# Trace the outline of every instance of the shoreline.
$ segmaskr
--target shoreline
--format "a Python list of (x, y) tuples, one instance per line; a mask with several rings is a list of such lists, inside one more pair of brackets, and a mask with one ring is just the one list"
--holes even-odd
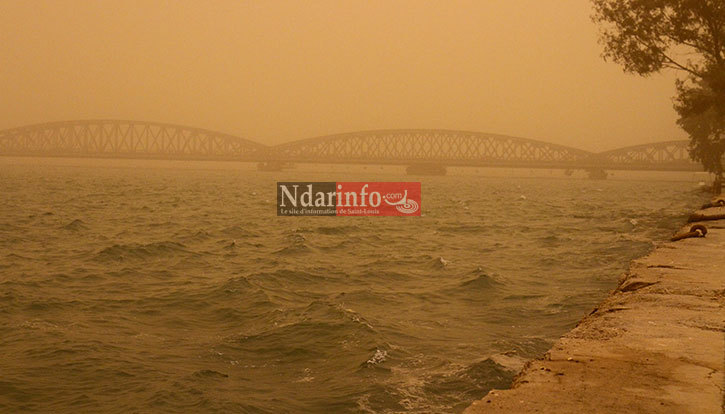
[[(507, 390), (493, 390), (465, 410), (464, 414), (495, 413), (692, 413), (702, 414), (725, 412), (725, 225), (725, 219), (694, 222), (682, 227), (678, 233), (688, 232), (693, 224), (704, 224), (708, 230), (706, 237), (665, 242), (646, 256), (633, 260), (615, 290), (574, 328), (559, 339), (543, 357), (528, 362)], [(723, 217), (725, 207), (714, 207), (697, 211), (693, 217), (708, 218)]]

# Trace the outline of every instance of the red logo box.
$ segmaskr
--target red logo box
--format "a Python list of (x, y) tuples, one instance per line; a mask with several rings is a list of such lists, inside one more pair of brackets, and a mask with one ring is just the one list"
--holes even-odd
[(422, 206), (421, 201), (421, 182), (336, 182), (336, 216), (420, 216)]

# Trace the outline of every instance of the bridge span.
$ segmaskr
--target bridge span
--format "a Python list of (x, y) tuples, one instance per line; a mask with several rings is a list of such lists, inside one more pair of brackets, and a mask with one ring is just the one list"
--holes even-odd
[(305, 139), (274, 146), (267, 146), (245, 138), (199, 128), (164, 123), (122, 120), (80, 120), (37, 124), (0, 131), (0, 156), (34, 156), (140, 158), (185, 160), (226, 160), (258, 162), (270, 169), (293, 163), (319, 163), (417, 165), (526, 168), (581, 169), (589, 171), (620, 170), (681, 171), (698, 171), (702, 168), (688, 157), (688, 141), (670, 141), (640, 145), (598, 153), (536, 140), (470, 131), (424, 129), (403, 129), (362, 131)]

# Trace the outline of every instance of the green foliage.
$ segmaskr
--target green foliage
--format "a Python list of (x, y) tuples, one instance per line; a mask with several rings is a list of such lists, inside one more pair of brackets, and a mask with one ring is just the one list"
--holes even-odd
[(722, 176), (725, 145), (725, 0), (592, 0), (595, 12), (592, 19), (601, 26), (600, 40), (604, 47), (603, 57), (622, 65), (625, 71), (645, 76), (667, 69), (675, 69), (687, 73), (686, 80), (677, 81), (678, 95), (675, 100), (675, 107), (680, 117), (677, 123), (691, 136), (690, 153), (694, 160), (701, 161), (706, 170)]

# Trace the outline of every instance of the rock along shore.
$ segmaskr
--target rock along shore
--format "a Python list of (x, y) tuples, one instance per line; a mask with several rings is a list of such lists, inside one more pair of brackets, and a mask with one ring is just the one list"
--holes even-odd
[[(575, 328), (560, 339), (544, 357), (528, 363), (514, 381), (511, 390), (491, 390), (487, 396), (471, 405), (464, 414), (495, 413), (723, 413), (725, 405), (725, 219), (706, 220), (723, 217), (725, 207), (715, 207), (698, 211), (692, 216), (707, 227), (708, 232), (705, 238), (691, 238), (663, 244), (647, 256), (633, 261), (627, 274), (623, 276), (617, 289)], [(692, 223), (680, 231), (688, 232)]]

